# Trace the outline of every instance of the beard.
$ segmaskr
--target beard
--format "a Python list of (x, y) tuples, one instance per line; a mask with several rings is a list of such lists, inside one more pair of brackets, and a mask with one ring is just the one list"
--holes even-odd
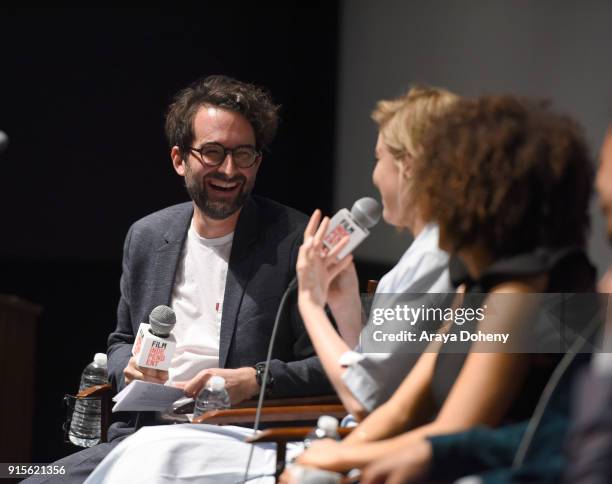
[[(203, 214), (215, 220), (222, 220), (227, 218), (240, 210), (249, 196), (253, 187), (253, 183), (249, 184), (246, 178), (242, 175), (235, 176), (230, 178), (220, 173), (210, 173), (203, 178), (200, 183), (193, 175), (187, 164), (186, 165), (185, 182), (187, 191), (190, 197)], [(215, 189), (210, 188), (207, 182), (212, 179), (230, 183), (236, 182), (240, 184), (239, 191), (231, 198), (225, 197), (216, 199), (210, 192)]]

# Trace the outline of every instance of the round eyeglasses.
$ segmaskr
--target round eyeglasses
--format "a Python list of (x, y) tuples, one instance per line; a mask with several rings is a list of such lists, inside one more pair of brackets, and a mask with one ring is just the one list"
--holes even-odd
[(223, 163), (228, 153), (231, 154), (233, 162), (240, 168), (248, 168), (254, 165), (257, 160), (261, 155), (261, 151), (250, 145), (241, 145), (231, 149), (224, 146), (219, 143), (207, 143), (199, 148), (189, 147), (190, 151), (198, 153), (200, 161), (207, 166), (217, 166)]

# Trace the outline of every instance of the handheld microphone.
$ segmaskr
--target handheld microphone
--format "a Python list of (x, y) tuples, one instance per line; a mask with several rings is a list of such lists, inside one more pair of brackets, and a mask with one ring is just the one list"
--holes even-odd
[(356, 201), (353, 205), (350, 212), (345, 208), (341, 209), (335, 214), (331, 220), (326, 234), (323, 243), (326, 248), (330, 250), (344, 237), (348, 235), (349, 239), (348, 243), (339, 253), (337, 257), (339, 260), (343, 258), (353, 251), (370, 233), (368, 229), (377, 224), (380, 219), (382, 211), (381, 205), (374, 199), (367, 196)]
[(9, 143), (9, 139), (7, 134), (4, 131), (0, 130), (0, 154), (4, 152), (7, 148)]
[[(382, 212), (382, 208), (378, 201), (370, 197), (363, 197), (355, 202), (350, 212), (344, 208), (339, 210), (330, 221), (323, 243), (323, 244), (328, 251), (332, 249), (344, 236), (349, 235), (349, 242), (336, 257), (340, 260), (353, 251), (370, 233), (368, 229), (371, 228), (379, 222)], [(289, 284), (288, 289), (294, 290), (298, 288), (297, 274)]]
[(140, 324), (132, 350), (132, 354), (136, 359), (136, 364), (141, 367), (163, 370), (168, 370), (170, 366), (172, 357), (176, 347), (176, 341), (171, 332), (176, 322), (176, 317), (174, 312), (169, 306), (161, 305), (154, 308), (150, 314), (149, 319), (149, 324), (145, 323)]

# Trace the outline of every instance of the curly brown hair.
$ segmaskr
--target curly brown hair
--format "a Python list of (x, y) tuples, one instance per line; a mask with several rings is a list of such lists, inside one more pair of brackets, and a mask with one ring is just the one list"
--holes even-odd
[(593, 165), (581, 129), (570, 117), (553, 113), (545, 102), (522, 99), (511, 96), (484, 96), (475, 100), (461, 100), (426, 133), (423, 142), (423, 153), (415, 159), (414, 175), (417, 180), (411, 202), (419, 202), (426, 218), (439, 222), (444, 247), (453, 252), (476, 243), (481, 243), (496, 257), (512, 255), (530, 251), (538, 247), (584, 246), (589, 226), (588, 208), (593, 179)]
[(243, 115), (250, 123), (253, 128), (258, 149), (266, 148), (273, 141), (278, 125), (278, 113), (280, 106), (275, 104), (267, 91), (254, 85), (238, 81), (227, 76), (213, 75), (198, 80), (176, 94), (173, 102), (169, 107), (166, 115), (165, 130), (166, 136), (170, 146), (178, 146), (183, 155), (188, 152), (193, 140), (193, 120), (200, 107), (205, 105), (214, 106)]

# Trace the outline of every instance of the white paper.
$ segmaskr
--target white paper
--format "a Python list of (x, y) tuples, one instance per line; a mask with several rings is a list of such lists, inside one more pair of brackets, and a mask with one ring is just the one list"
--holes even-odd
[(113, 398), (116, 403), (111, 412), (126, 411), (163, 411), (169, 409), (175, 401), (184, 397), (183, 391), (179, 388), (138, 380), (134, 380)]

